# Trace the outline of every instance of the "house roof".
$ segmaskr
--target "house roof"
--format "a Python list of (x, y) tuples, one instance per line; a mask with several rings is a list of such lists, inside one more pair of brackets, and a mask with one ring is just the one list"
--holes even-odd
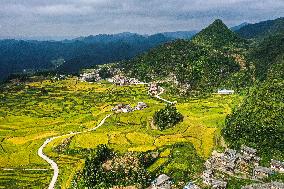
[(266, 173), (270, 174), (271, 172), (272, 174), (272, 170), (270, 168), (258, 166), (258, 167), (255, 168), (254, 171)]
[(226, 149), (225, 154), (232, 156), (235, 156), (237, 152), (236, 150), (230, 149)]
[(248, 153), (249, 153), (253, 154), (257, 152), (257, 150), (253, 148), (243, 145), (241, 146), (241, 150), (246, 151)]
[(154, 182), (156, 185), (160, 185), (169, 180), (170, 180), (170, 177), (165, 174), (162, 174), (158, 176), (154, 181)]
[(278, 161), (280, 160), (275, 160), (271, 159), (271, 164), (274, 165), (284, 167), (284, 162)]

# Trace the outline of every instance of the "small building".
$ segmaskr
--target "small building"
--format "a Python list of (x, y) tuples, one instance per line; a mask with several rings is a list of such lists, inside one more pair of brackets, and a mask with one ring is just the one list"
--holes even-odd
[(218, 94), (226, 95), (233, 94), (234, 94), (234, 90), (220, 89), (218, 90)]
[(200, 187), (192, 182), (189, 182), (189, 183), (185, 185), (183, 189), (200, 189)]
[(112, 79), (113, 83), (120, 86), (128, 85), (129, 83), (128, 79), (125, 77), (121, 75), (115, 75)]
[(284, 173), (284, 162), (283, 162), (276, 160), (271, 159), (271, 169), (275, 171), (280, 173)]
[(133, 110), (130, 105), (123, 104), (120, 104), (116, 105), (113, 109), (112, 107), (112, 111), (115, 111), (117, 113), (126, 113), (134, 111)]
[(229, 148), (225, 150), (224, 154), (228, 157), (232, 159), (236, 158), (236, 154), (237, 154), (236, 150), (230, 149)]
[(212, 168), (212, 164), (210, 160), (212, 159), (209, 159), (205, 161), (207, 162), (204, 163), (204, 165), (206, 168), (207, 169), (211, 169)]
[(135, 110), (142, 110), (148, 107), (146, 103), (142, 102), (138, 102), (137, 107), (136, 105)]
[(255, 156), (252, 161), (253, 165), (254, 163), (254, 166), (258, 167), (256, 166), (259, 166), (259, 163), (261, 159), (259, 156)]
[(139, 84), (140, 82), (138, 79), (134, 78), (130, 78), (129, 81), (130, 84)]
[(172, 182), (170, 177), (164, 174), (159, 175), (151, 184), (151, 187), (149, 188), (154, 189), (171, 189)]
[(266, 178), (272, 174), (273, 172), (270, 168), (258, 166), (259, 167), (256, 167), (253, 171), (253, 175), (256, 179), (257, 178), (261, 179)]

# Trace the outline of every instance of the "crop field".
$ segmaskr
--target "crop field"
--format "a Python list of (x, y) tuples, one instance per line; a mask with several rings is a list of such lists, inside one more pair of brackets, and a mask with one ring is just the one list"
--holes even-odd
[[(164, 107), (164, 103), (147, 95), (147, 87), (142, 85), (132, 86), (117, 86), (107, 83), (92, 83), (80, 82), (73, 78), (60, 81), (47, 80), (20, 84), (9, 84), (0, 94), (0, 188), (45, 188), (53, 175), (49, 165), (37, 155), (37, 150), (47, 138), (72, 132), (83, 131), (95, 127), (106, 115), (111, 113), (112, 107), (119, 103), (129, 104), (133, 107), (139, 102), (145, 102), (149, 107), (143, 110), (126, 113), (114, 114), (108, 118), (103, 126), (94, 131), (73, 136), (59, 138), (50, 143), (44, 150), (47, 155), (56, 161), (60, 170), (57, 184), (59, 188), (70, 188), (73, 176), (84, 166), (83, 156), (100, 144), (106, 144), (120, 153), (131, 152), (161, 151), (159, 158), (149, 169), (150, 172), (160, 171), (165, 172), (171, 172), (175, 169), (186, 169), (191, 163), (182, 163), (177, 151), (183, 152), (187, 149), (194, 151), (187, 157), (199, 162), (209, 157), (213, 149), (218, 145), (217, 136), (224, 123), (225, 118), (240, 97), (236, 95), (228, 96), (220, 96), (216, 95), (203, 99), (190, 99), (186, 102), (177, 104), (177, 108), (184, 116), (184, 121), (173, 128), (162, 131), (157, 130), (152, 127), (151, 123), (154, 112)], [(193, 144), (189, 148), (173, 146), (179, 143)], [(167, 165), (162, 170), (161, 165)], [(196, 173), (202, 168), (198, 167)], [(37, 171), (32, 169), (43, 169)]]

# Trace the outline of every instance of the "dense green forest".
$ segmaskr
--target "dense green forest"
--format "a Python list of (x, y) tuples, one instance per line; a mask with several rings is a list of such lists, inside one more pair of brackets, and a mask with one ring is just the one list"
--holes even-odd
[(268, 71), (272, 65), (278, 63), (283, 60), (284, 56), (284, 29), (282, 33), (278, 33), (274, 35), (268, 36), (269, 37), (263, 39), (258, 42), (254, 43), (253, 47), (250, 53), (250, 56), (255, 65), (256, 73), (256, 78), (260, 80), (265, 80), (267, 75)]
[(231, 145), (236, 147), (245, 144), (256, 147), (265, 155), (274, 155), (272, 152), (283, 155), (284, 149), (284, 124), (284, 119), (283, 115), (284, 109), (284, 61), (283, 57), (284, 49), (284, 41), (283, 34), (279, 34), (263, 39), (252, 52), (256, 69), (256, 77), (260, 80), (250, 90), (249, 94), (244, 100), (240, 107), (234, 110), (232, 114), (227, 117), (226, 122), (226, 126), (223, 131), (224, 137)]
[[(269, 154), (274, 155), (270, 152), (278, 152), (282, 154), (284, 153), (284, 124), (284, 119), (283, 115), (284, 109), (284, 92), (283, 71), (281, 72), (282, 78), (268, 80), (263, 83), (256, 86), (251, 90), (249, 95), (245, 99), (241, 106), (235, 110), (233, 112), (226, 120), (226, 126), (223, 132), (225, 138), (233, 147), (238, 147), (242, 144), (244, 144), (255, 147), (265, 154)], [(282, 66), (283, 69), (283, 63)]]

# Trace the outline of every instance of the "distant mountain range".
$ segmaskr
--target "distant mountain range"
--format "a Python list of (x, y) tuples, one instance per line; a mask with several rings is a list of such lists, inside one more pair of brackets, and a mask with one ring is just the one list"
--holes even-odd
[(241, 24), (230, 28), (232, 31), (237, 31), (241, 29), (243, 27), (249, 25), (249, 23), (245, 22)]
[(282, 33), (284, 30), (284, 17), (273, 20), (269, 20), (261, 22), (254, 24), (248, 24), (244, 26), (237, 30), (236, 31), (239, 35), (240, 36), (247, 39), (258, 38), (264, 37), (278, 33)]
[(68, 39), (60, 41), (12, 40), (14, 39), (4, 40), (0, 40), (0, 80), (6, 79), (8, 75), (12, 73), (20, 73), (24, 71), (32, 72), (46, 70), (55, 70), (66, 73), (77, 73), (82, 69), (91, 67), (95, 65), (123, 60), (127, 60), (147, 51), (152, 48), (165, 43), (179, 38), (184, 39), (189, 39), (197, 32), (178, 31), (180, 32), (169, 32), (150, 35), (142, 35), (127, 32), (110, 35), (106, 34)]
[[(103, 34), (93, 36), (81, 37), (73, 39), (68, 39), (61, 41), (47, 41), (25, 40), (0, 40), (0, 80), (6, 79), (8, 75), (15, 72), (22, 73), (23, 70), (28, 71), (54, 70), (66, 73), (77, 73), (82, 69), (92, 67), (98, 64), (102, 64), (124, 60), (128, 60), (133, 58), (163, 44), (176, 40), (183, 39), (189, 40), (192, 38), (199, 44), (203, 43), (209, 45), (226, 46), (244, 44), (242, 43), (237, 43), (233, 40), (242, 41), (234, 33), (226, 29), (228, 27), (217, 23), (215, 29), (214, 35), (211, 35), (211, 31), (200, 31), (205, 35), (200, 35), (196, 36), (197, 31), (187, 31), (167, 32), (150, 35), (142, 35), (127, 32), (109, 35)], [(230, 29), (236, 32), (239, 36), (247, 39), (258, 38), (283, 31), (284, 24), (282, 18), (253, 24), (244, 23)], [(205, 41), (208, 37), (212, 40)], [(207, 36), (203, 39), (199, 36)]]

